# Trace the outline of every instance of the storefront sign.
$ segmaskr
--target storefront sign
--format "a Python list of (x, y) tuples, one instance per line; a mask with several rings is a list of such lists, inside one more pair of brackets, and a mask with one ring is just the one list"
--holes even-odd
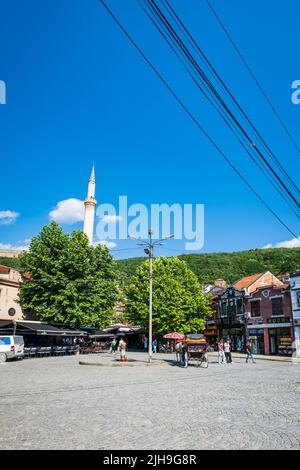
[(288, 317), (274, 317), (276, 318), (271, 318), (267, 319), (267, 323), (273, 323), (271, 324), (278, 323), (284, 323), (291, 322), (291, 319)]
[(205, 330), (204, 331), (204, 335), (207, 336), (217, 336), (218, 334), (218, 332), (217, 327), (209, 327)]

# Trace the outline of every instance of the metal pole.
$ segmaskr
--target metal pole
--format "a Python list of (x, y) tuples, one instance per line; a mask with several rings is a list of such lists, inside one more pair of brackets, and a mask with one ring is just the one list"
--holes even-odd
[(148, 349), (148, 363), (150, 364), (152, 361), (152, 276), (153, 278), (152, 265), (153, 250), (152, 239), (152, 231), (150, 228), (149, 233), (149, 328)]
[[(153, 230), (148, 228), (148, 237), (149, 237), (147, 242), (145, 241), (138, 244), (141, 246), (145, 246), (144, 251), (149, 257), (149, 321), (148, 344), (148, 363), (150, 364), (152, 361), (152, 305), (153, 301), (152, 294), (152, 282), (153, 274), (152, 265), (152, 261), (154, 253), (154, 247), (162, 245), (161, 241), (168, 240), (174, 237), (173, 233), (162, 239), (155, 242), (152, 241)], [(134, 240), (137, 240), (137, 237), (129, 234), (129, 237)]]

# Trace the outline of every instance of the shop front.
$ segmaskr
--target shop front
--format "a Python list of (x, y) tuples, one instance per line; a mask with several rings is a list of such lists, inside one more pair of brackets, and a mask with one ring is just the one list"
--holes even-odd
[(215, 349), (217, 348), (218, 330), (216, 325), (208, 325), (207, 323), (207, 326), (203, 333), (205, 336), (210, 346), (211, 347)]
[(269, 338), (269, 344), (270, 354), (273, 355), (292, 356), (292, 335), (291, 328), (272, 328), (268, 330)]
[(277, 355), (284, 356), (291, 356), (293, 352), (293, 337), (292, 324), (289, 318), (285, 317), (280, 318), (271, 318), (266, 321), (268, 322), (258, 325), (248, 325), (248, 337), (252, 340), (253, 348), (255, 354)]
[(255, 354), (261, 354), (261, 355), (265, 354), (264, 330), (263, 328), (254, 329), (249, 328), (248, 330), (249, 340), (251, 341), (254, 355)]
[(235, 327), (226, 328), (222, 328), (220, 331), (220, 338), (231, 341), (231, 348), (233, 352), (243, 352), (245, 343), (244, 327), (239, 326), (235, 326)]

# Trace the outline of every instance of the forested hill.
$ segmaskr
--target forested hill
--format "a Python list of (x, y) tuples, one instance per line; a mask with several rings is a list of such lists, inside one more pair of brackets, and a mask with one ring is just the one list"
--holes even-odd
[[(300, 269), (300, 248), (277, 248), (275, 249), (258, 249), (239, 252), (225, 253), (194, 254), (180, 255), (179, 258), (186, 261), (188, 265), (194, 272), (201, 283), (209, 283), (221, 277), (230, 284), (244, 276), (262, 272), (268, 270), (275, 274), (290, 272)], [(117, 261), (120, 271), (124, 272), (129, 276), (133, 274), (139, 264), (145, 260), (145, 258), (131, 258)]]
[[(219, 278), (224, 279), (229, 284), (241, 277), (269, 270), (274, 274), (292, 272), (300, 268), (300, 248), (277, 248), (275, 249), (258, 249), (239, 252), (225, 253), (194, 254), (180, 255), (179, 258), (185, 260), (190, 268), (194, 271), (201, 283), (209, 283)], [(141, 257), (121, 260), (117, 260), (117, 264), (120, 271), (126, 273), (129, 277), (134, 273), (136, 269), (146, 258)], [(19, 262), (17, 258), (0, 258), (0, 264), (17, 268), (18, 270)]]

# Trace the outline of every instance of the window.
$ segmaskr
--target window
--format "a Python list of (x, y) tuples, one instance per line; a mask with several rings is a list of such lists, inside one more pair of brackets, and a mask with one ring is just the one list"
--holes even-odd
[(222, 302), (220, 306), (221, 313), (221, 317), (227, 317), (227, 306), (226, 302)]
[(298, 308), (300, 305), (300, 291), (297, 291), (296, 296)]
[(261, 301), (258, 300), (250, 302), (251, 308), (251, 317), (259, 317), (260, 315), (260, 302)]
[(283, 315), (283, 301), (282, 297), (277, 297), (279, 298), (273, 298), (272, 301), (272, 315), (274, 316)]
[(1, 347), (3, 345), (10, 345), (11, 343), (11, 338), (9, 336), (7, 337), (4, 336), (5, 337), (1, 336), (3, 337), (0, 337), (0, 343)]
[(24, 340), (22, 336), (14, 336), (14, 341), (15, 345), (22, 345), (24, 344)]

